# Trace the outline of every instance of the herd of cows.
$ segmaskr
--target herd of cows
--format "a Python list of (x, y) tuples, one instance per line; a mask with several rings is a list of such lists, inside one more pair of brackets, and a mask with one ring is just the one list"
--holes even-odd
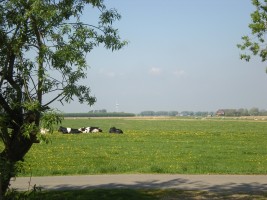
[[(58, 130), (58, 132), (60, 132), (64, 134), (71, 134), (88, 133), (94, 133), (103, 132), (101, 128), (97, 127), (87, 127), (77, 128), (79, 129), (74, 128), (64, 127), (60, 126)], [(122, 134), (123, 134), (123, 131), (120, 129), (115, 128), (117, 127), (112, 127), (109, 129), (109, 133)]]

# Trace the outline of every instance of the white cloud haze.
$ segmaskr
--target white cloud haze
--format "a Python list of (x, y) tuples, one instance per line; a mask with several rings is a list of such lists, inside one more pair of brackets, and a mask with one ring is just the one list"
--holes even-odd
[(150, 74), (153, 75), (159, 75), (163, 72), (162, 71), (161, 69), (156, 67), (152, 67), (149, 71)]

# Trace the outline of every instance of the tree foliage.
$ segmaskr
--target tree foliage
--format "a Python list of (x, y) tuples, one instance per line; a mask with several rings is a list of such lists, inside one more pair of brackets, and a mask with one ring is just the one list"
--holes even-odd
[(252, 4), (254, 5), (256, 9), (255, 11), (251, 13), (251, 17), (252, 21), (249, 25), (249, 27), (251, 30), (251, 37), (247, 36), (242, 36), (243, 43), (237, 45), (244, 53), (240, 55), (240, 58), (250, 62), (251, 56), (260, 56), (263, 63), (267, 60), (266, 35), (267, 29), (267, 0), (252, 0)]
[[(21, 160), (31, 147), (33, 143), (40, 140), (40, 127), (42, 126), (52, 131), (53, 124), (60, 122), (61, 118), (55, 111), (49, 108), (50, 104), (55, 101), (59, 101), (63, 103), (72, 101), (74, 97), (77, 97), (80, 103), (87, 103), (91, 106), (97, 99), (90, 94), (90, 88), (86, 85), (78, 85), (79, 81), (86, 78), (86, 72), (87, 66), (86, 59), (86, 55), (102, 43), (105, 48), (113, 50), (119, 50), (128, 43), (126, 41), (122, 41), (118, 34), (118, 30), (112, 26), (113, 22), (122, 18), (115, 9), (107, 9), (102, 0), (0, 0), (0, 136), (5, 148), (0, 155), (1, 182), (3, 192), (6, 191), (10, 177), (15, 175), (16, 163)], [(98, 22), (85, 22), (81, 20), (86, 6), (90, 6), (99, 11), (99, 18)]]

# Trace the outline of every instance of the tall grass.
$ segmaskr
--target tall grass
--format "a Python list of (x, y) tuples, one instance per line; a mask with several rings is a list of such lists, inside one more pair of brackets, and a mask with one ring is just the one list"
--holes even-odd
[[(132, 173), (168, 173), (191, 174), (267, 174), (267, 122), (245, 121), (203, 120), (158, 120), (114, 119), (65, 119), (62, 125), (76, 128), (83, 126), (99, 126), (105, 131), (101, 133), (70, 135), (64, 135), (57, 132), (51, 136), (51, 143), (47, 144), (35, 144), (26, 157), (26, 169), (22, 176), (28, 175), (39, 176), (52, 175), (87, 174)], [(124, 131), (123, 135), (109, 134), (108, 130), (111, 126), (116, 126)]]

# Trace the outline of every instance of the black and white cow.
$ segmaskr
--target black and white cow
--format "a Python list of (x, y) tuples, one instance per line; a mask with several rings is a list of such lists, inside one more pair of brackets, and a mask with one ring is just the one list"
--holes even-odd
[(120, 129), (114, 128), (116, 127), (112, 127), (109, 129), (109, 133), (112, 133), (123, 134), (123, 131)]
[(66, 127), (64, 127), (60, 126), (58, 130), (58, 131), (63, 133), (64, 134), (76, 134), (81, 133), (81, 131), (77, 129)]
[(93, 133), (102, 132), (102, 129), (98, 127), (84, 127), (77, 129), (83, 133)]

